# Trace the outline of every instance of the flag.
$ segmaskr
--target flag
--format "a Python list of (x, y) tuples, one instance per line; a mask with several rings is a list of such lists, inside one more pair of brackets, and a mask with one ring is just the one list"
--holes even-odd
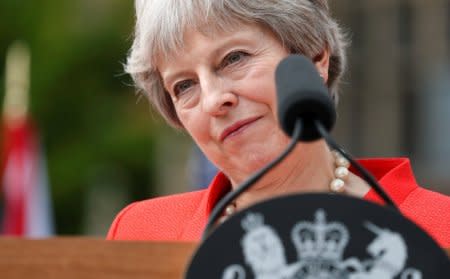
[(7, 56), (6, 77), (6, 90), (3, 115), (2, 141), (3, 145), (2, 182), (1, 189), (3, 200), (2, 234), (9, 235), (31, 237), (45, 237), (53, 234), (52, 210), (45, 165), (45, 160), (41, 151), (37, 133), (27, 116), (28, 96), (29, 53), (27, 48), (20, 44), (15, 44), (10, 49)]

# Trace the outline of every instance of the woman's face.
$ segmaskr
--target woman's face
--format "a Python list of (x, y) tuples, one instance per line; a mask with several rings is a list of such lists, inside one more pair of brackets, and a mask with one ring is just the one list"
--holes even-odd
[(270, 32), (256, 25), (243, 25), (238, 29), (229, 33), (216, 33), (212, 35), (206, 35), (195, 30), (188, 31), (185, 35), (185, 46), (167, 60), (162, 61), (157, 65), (165, 87), (172, 99), (178, 116), (184, 127), (210, 160), (218, 166), (231, 180), (233, 184), (242, 182), (250, 174), (270, 161), (284, 149), (289, 140), (279, 128), (276, 115), (276, 94), (274, 75), (277, 64), (289, 54), (276, 37)]

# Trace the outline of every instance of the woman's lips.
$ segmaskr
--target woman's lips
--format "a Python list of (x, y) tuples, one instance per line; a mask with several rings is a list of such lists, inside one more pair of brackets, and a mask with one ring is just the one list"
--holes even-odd
[(261, 118), (261, 116), (256, 116), (258, 117), (253, 117), (239, 121), (238, 121), (225, 129), (221, 134), (220, 137), (220, 141), (222, 142), (226, 139), (237, 134), (245, 129), (251, 124)]

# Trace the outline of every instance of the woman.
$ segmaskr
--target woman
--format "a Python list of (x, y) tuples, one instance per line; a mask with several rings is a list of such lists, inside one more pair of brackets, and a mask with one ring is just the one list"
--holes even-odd
[[(199, 239), (212, 209), (221, 197), (244, 181), (252, 174), (272, 160), (287, 146), (289, 139), (277, 125), (274, 74), (277, 64), (290, 53), (300, 53), (311, 58), (323, 80), (330, 90), (331, 97), (336, 101), (338, 85), (346, 63), (345, 55), (346, 39), (336, 22), (331, 18), (327, 0), (282, 0), (274, 1), (254, 0), (250, 1), (230, 0), (136, 0), (137, 18), (134, 43), (130, 53), (126, 69), (167, 121), (175, 127), (186, 130), (209, 159), (221, 170), (206, 190), (158, 198), (131, 204), (118, 215), (109, 232), (107, 239), (193, 240)], [(348, 162), (330, 151), (323, 139), (309, 144), (300, 143), (280, 166), (273, 169), (248, 191), (232, 203), (222, 214), (226, 217), (261, 200), (288, 193), (315, 192), (336, 192), (378, 202), (376, 196), (362, 179), (348, 171)], [(374, 175), (397, 204), (403, 213), (425, 229), (443, 246), (450, 247), (450, 198), (421, 188), (415, 182), (408, 159), (361, 160)]]

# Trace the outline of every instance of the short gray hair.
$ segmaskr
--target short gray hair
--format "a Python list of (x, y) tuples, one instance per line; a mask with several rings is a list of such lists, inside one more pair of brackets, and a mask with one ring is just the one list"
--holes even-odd
[(346, 66), (345, 50), (348, 43), (346, 37), (335, 20), (331, 17), (327, 0), (135, 0), (136, 15), (135, 36), (124, 70), (131, 75), (137, 87), (145, 92), (150, 101), (168, 122), (175, 127), (182, 127), (177, 115), (170, 96), (166, 93), (156, 65), (157, 60), (167, 58), (182, 47), (184, 34), (187, 28), (195, 28), (201, 31), (207, 26), (219, 31), (224, 31), (243, 23), (255, 23), (270, 29), (291, 53), (300, 53), (312, 59), (318, 55), (327, 47), (330, 52), (330, 61), (328, 85), (331, 96), (337, 104), (337, 96), (338, 86)]

